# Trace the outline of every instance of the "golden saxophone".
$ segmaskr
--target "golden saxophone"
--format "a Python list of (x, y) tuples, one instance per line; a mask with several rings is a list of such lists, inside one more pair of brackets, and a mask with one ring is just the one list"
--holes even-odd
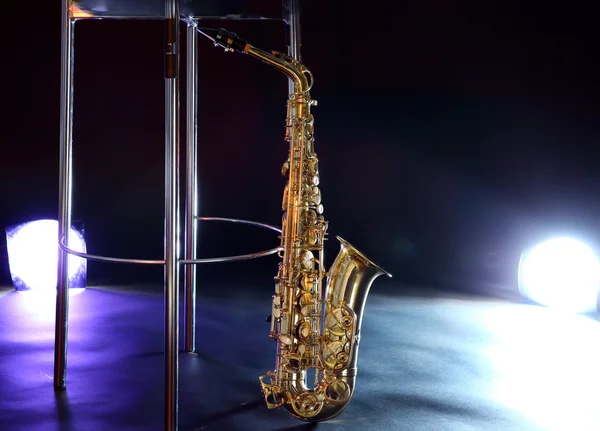
[[(309, 108), (317, 103), (309, 95), (313, 82), (311, 72), (296, 60), (284, 54), (260, 50), (227, 30), (198, 29), (224, 50), (248, 54), (274, 67), (293, 80), (295, 91), (288, 98), (285, 139), (289, 144), (288, 160), (283, 165), (282, 174), (287, 177), (282, 206), (283, 211), (279, 270), (275, 280), (275, 292), (272, 298), (272, 312), (270, 337), (277, 342), (275, 370), (260, 377), (261, 386), (268, 408), (284, 407), (297, 418), (313, 422), (326, 421), (339, 415), (347, 406), (354, 392), (361, 324), (366, 301), (372, 282), (380, 275), (392, 276), (339, 236), (341, 248), (328, 273), (324, 265), (324, 242), (328, 225), (324, 218), (319, 187), (318, 159), (314, 149), (313, 128), (314, 120)], [(314, 383), (309, 381), (308, 374), (314, 374)], [(323, 280), (326, 276), (326, 287), (323, 294)]]

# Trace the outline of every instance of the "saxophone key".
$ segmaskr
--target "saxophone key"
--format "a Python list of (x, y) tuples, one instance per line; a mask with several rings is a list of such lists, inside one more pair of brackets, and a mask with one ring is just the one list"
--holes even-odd
[(282, 176), (286, 177), (289, 171), (289, 158), (282, 166), (281, 172)]
[(308, 225), (312, 225), (316, 224), (318, 215), (316, 213), (313, 209), (307, 209), (303, 214), (304, 223)]
[(282, 210), (286, 211), (284, 210), (287, 208), (288, 196), (288, 187), (287, 183), (284, 189), (282, 201)]
[(304, 293), (299, 296), (298, 300), (298, 304), (300, 311), (302, 315), (306, 316), (310, 315), (310, 311), (311, 311), (315, 302), (314, 300), (314, 296), (310, 293)]
[(296, 330), (296, 336), (299, 340), (303, 342), (311, 339), (311, 337), (313, 333), (313, 329), (311, 324), (307, 321), (302, 321), (297, 325)]
[(300, 287), (305, 291), (309, 292), (313, 290), (316, 284), (316, 278), (312, 275), (308, 274), (304, 274), (301, 279), (300, 283)]
[(286, 335), (280, 335), (279, 337), (279, 341), (283, 344), (289, 346), (290, 346), (294, 343), (293, 342), (292, 338)]
[(284, 358), (285, 362), (284, 367), (288, 372), (293, 373), (297, 373), (301, 371), (301, 367), (300, 356), (298, 353), (290, 353), (284, 356)]
[(303, 269), (308, 270), (312, 270), (314, 266), (314, 256), (312, 252), (307, 250), (302, 255), (302, 265)]
[(307, 160), (306, 165), (306, 170), (309, 176), (313, 176), (316, 175), (317, 171), (317, 159), (314, 157), (312, 157)]

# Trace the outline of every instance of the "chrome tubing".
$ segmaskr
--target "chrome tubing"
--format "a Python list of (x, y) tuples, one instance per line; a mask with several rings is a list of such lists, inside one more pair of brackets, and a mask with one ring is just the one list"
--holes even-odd
[[(300, 10), (299, 4), (301, 0), (285, 0), (285, 14), (284, 18), (287, 24), (288, 55), (301, 63), (301, 54), (300, 50), (301, 46)], [(294, 83), (290, 78), (289, 83), (289, 93), (290, 95), (294, 93)]]
[[(74, 71), (74, 28), (75, 22), (70, 19), (70, 0), (63, 0), (61, 15), (61, 78), (60, 101), (60, 144), (59, 189), (58, 240), (64, 239), (68, 245), (68, 240), (71, 222), (72, 204), (72, 150)], [(56, 389), (64, 389), (66, 385), (66, 376), (69, 300), (68, 253), (59, 249), (58, 256), (55, 329), (54, 368), (53, 384)]]
[[(60, 249), (70, 254), (89, 260), (102, 262), (115, 263), (155, 265), (165, 265), (165, 260), (155, 260), (124, 258), (98, 255), (87, 253), (79, 252), (70, 248), (65, 244), (63, 239), (59, 244)], [(212, 263), (229, 262), (247, 260), (275, 254), (280, 250), (279, 246), (267, 250), (240, 255), (195, 259), (179, 259), (180, 265), (190, 265)], [(196, 221), (216, 221), (233, 223), (259, 227), (281, 233), (281, 228), (271, 225), (263, 223), (239, 219), (216, 217), (203, 217), (195, 216)]]
[(179, 330), (178, 326), (179, 312), (179, 275), (180, 271), (179, 260), (180, 256), (179, 219), (179, 121), (179, 0), (165, 0), (165, 134), (165, 237), (164, 248), (165, 270), (164, 290), (165, 322), (165, 430), (174, 431), (178, 430), (178, 350)]
[[(187, 117), (186, 116), (187, 138), (186, 144), (187, 148), (186, 155), (187, 159), (186, 172), (185, 227), (184, 240), (184, 260), (193, 261), (197, 258), (198, 196), (197, 137), (198, 121), (197, 117), (198, 95), (198, 72), (197, 45), (198, 35), (195, 22), (190, 22), (187, 26), (187, 51), (186, 60), (187, 64), (186, 91)], [(184, 314), (185, 324), (184, 330), (185, 344), (185, 351), (190, 352), (195, 352), (196, 326), (196, 265), (186, 265), (185, 270), (184, 299)]]

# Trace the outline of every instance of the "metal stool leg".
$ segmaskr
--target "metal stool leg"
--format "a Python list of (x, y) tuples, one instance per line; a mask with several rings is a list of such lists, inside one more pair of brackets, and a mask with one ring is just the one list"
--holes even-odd
[[(184, 246), (184, 260), (196, 260), (197, 236), (198, 190), (197, 159), (197, 123), (198, 79), (197, 42), (198, 36), (195, 25), (187, 24), (187, 51), (186, 55), (187, 69), (186, 93), (187, 113), (186, 123), (187, 129), (187, 147), (185, 221)], [(186, 265), (184, 286), (185, 322), (184, 332), (185, 342), (185, 351), (190, 352), (195, 352), (196, 330), (196, 265)], [(301, 43), (299, 13), (299, 0), (284, 0), (284, 5), (288, 30), (288, 54), (299, 61)], [(293, 83), (290, 79), (289, 86), (290, 95), (294, 91)]]
[[(198, 188), (197, 157), (197, 114), (198, 92), (198, 73), (197, 46), (198, 34), (195, 25), (187, 25), (187, 75), (186, 92), (187, 114), (186, 122), (187, 132), (187, 147), (185, 219), (184, 259), (196, 259), (197, 234)], [(185, 295), (184, 299), (185, 305), (185, 351), (190, 352), (195, 352), (196, 322), (196, 265), (185, 265), (185, 282), (184, 289)]]
[(179, 300), (179, 260), (180, 256), (179, 237), (179, 138), (179, 0), (165, 0), (166, 45), (165, 60), (165, 213), (165, 350), (165, 430), (174, 431), (178, 428), (178, 349), (179, 330), (178, 326)]
[[(284, 18), (287, 23), (288, 56), (289, 55), (296, 60), (301, 61), (301, 52), (300, 54), (301, 42), (300, 11), (299, 6), (300, 0), (284, 0)], [(293, 82), (289, 80), (290, 86), (289, 90), (290, 94), (293, 93)]]
[[(73, 104), (74, 28), (75, 22), (70, 19), (69, 0), (63, 0), (62, 5), (61, 66), (60, 133), (59, 199), (58, 230), (58, 240), (68, 244), (68, 237), (71, 223), (72, 195), (72, 154)], [(66, 386), (67, 343), (68, 331), (69, 292), (68, 262), (68, 253), (59, 248), (58, 255), (58, 264), (55, 333), (54, 366), (54, 387), (63, 390)]]

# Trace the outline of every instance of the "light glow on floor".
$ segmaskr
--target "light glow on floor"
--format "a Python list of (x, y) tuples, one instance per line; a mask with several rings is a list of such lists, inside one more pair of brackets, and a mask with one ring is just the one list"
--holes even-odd
[(492, 397), (498, 402), (517, 411), (549, 431), (596, 431), (600, 429), (600, 398), (597, 391), (600, 386), (600, 322), (588, 317), (542, 307), (517, 304), (490, 310), (487, 322), (494, 339), (485, 353), (489, 360), (496, 376), (492, 383)]

